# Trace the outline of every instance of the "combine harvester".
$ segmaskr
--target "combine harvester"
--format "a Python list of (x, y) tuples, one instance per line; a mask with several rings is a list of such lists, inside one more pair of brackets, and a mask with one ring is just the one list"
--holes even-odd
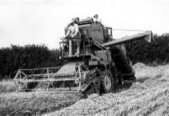
[[(123, 84), (127, 81), (133, 82), (136, 80), (135, 76), (135, 72), (132, 67), (131, 62), (127, 57), (125, 51), (124, 43), (125, 43), (142, 39), (146, 40), (150, 42), (152, 37), (152, 31), (146, 31), (137, 35), (129, 36), (116, 40), (112, 39), (112, 28), (105, 26), (98, 22), (94, 22), (92, 18), (88, 18), (90, 19), (80, 20), (78, 23), (81, 36), (80, 52), (80, 55), (75, 55), (76, 49), (76, 40), (70, 40), (64, 41), (64, 40), (60, 42), (61, 54), (61, 58), (63, 59), (64, 65), (60, 67), (36, 69), (19, 69), (14, 79), (14, 81), (18, 90), (24, 89), (25, 90), (35, 88), (38, 82), (43, 82), (41, 81), (47, 82), (48, 86), (53, 84), (55, 82), (59, 83), (64, 82), (70, 87), (75, 84), (77, 85), (76, 88), (77, 91), (87, 94), (96, 93), (105, 93), (112, 92), (118, 84)], [(65, 32), (68, 30), (65, 28)], [(31, 87), (28, 87), (30, 83)]]

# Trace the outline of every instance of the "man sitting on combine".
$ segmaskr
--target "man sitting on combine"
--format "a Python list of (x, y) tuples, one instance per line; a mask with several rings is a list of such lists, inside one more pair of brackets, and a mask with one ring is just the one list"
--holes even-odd
[(75, 54), (75, 55), (79, 55), (80, 51), (80, 35), (79, 28), (77, 22), (78, 22), (77, 19), (76, 17), (76, 19), (72, 19), (72, 20), (68, 28), (68, 30), (65, 36), (65, 38), (70, 39), (71, 39), (77, 43), (77, 50)]

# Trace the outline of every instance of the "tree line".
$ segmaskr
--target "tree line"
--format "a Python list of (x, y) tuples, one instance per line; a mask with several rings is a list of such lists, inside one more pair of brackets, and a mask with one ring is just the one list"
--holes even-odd
[(27, 45), (25, 46), (11, 45), (11, 47), (3, 48), (0, 49), (0, 79), (5, 78), (13, 78), (16, 73), (18, 69), (31, 68), (36, 68), (49, 67), (56, 66), (60, 65), (59, 54), (59, 50), (57, 49), (53, 50), (49, 50), (47, 46), (45, 45)]
[(126, 48), (128, 52), (127, 53), (128, 56), (133, 63), (142, 62), (146, 64), (153, 64), (151, 63), (160, 64), (164, 64), (169, 62), (169, 34), (165, 34), (158, 36), (159, 35), (154, 35), (154, 40), (150, 43), (147, 42), (143, 40), (135, 41), (126, 44)]
[[(57, 49), (51, 50), (50, 51), (46, 45), (27, 45), (25, 46), (11, 45), (11, 47), (3, 48), (0, 49), (0, 79), (7, 78), (5, 77), (13, 78), (15, 75), (18, 69), (31, 68), (51, 67), (61, 65), (61, 62), (59, 58), (59, 50)], [(154, 62), (158, 64), (162, 64), (167, 63), (169, 62), (169, 34), (164, 34), (160, 36), (154, 34), (154, 41), (150, 43), (147, 42), (143, 40), (135, 41), (126, 44), (127, 54), (129, 58), (133, 63), (142, 62), (146, 64), (149, 64)]]

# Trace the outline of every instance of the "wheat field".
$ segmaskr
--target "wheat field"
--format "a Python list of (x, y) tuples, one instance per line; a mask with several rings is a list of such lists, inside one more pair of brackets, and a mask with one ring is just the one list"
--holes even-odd
[(123, 88), (123, 90), (120, 90), (114, 93), (105, 94), (101, 96), (94, 94), (85, 99), (80, 100), (73, 105), (54, 112), (43, 115), (44, 116), (71, 116), (78, 115), (94, 116), (92, 115), (99, 116), (150, 116), (168, 116), (169, 114), (169, 65), (159, 66), (153, 67), (147, 66), (141, 63), (137, 63), (134, 67), (136, 71), (137, 82), (134, 83), (131, 87), (127, 88)]
[(46, 91), (22, 92), (16, 92), (13, 82), (9, 81), (10, 82), (1, 82), (0, 87), (0, 116), (23, 116), (23, 112), (29, 112), (33, 116), (37, 116), (41, 115), (46, 116), (72, 116), (76, 115), (81, 116), (81, 115), (94, 116), (92, 115), (99, 116), (150, 116), (155, 116), (153, 115), (160, 116), (169, 116), (169, 64), (165, 65), (157, 66), (155, 67), (147, 66), (141, 63), (134, 64), (134, 68), (136, 71), (136, 75), (137, 81), (130, 86), (123, 85), (118, 89), (112, 93), (105, 94), (100, 96), (96, 94), (93, 94), (85, 98), (82, 94), (74, 92), (70, 92), (64, 93), (66, 92)]
[[(77, 101), (81, 99), (83, 96), (82, 94), (75, 92), (67, 92), (49, 91), (42, 91), (24, 92), (8, 91), (8, 92), (3, 89), (3, 93), (1, 90), (0, 97), (0, 116), (28, 116), (24, 113), (28, 113), (32, 116), (38, 116), (45, 113), (54, 111), (59, 110), (62, 108), (67, 107), (73, 104)], [(1, 84), (1, 87), (5, 85), (3, 84), (5, 83), (4, 81), (2, 86)], [(10, 88), (12, 88), (12, 85), (10, 85), (7, 87), (11, 86)], [(7, 83), (11, 83), (13, 82), (9, 82)], [(2, 87), (4, 88), (6, 87)]]

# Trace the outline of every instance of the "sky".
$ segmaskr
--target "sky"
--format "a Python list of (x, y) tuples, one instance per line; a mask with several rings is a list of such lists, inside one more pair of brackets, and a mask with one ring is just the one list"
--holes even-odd
[(94, 14), (98, 14), (104, 25), (111, 27), (114, 29), (113, 33), (113, 37), (118, 38), (131, 34), (131, 32), (121, 32), (117, 29), (140, 30), (151, 30), (155, 34), (162, 35), (160, 34), (169, 33), (169, 0), (0, 0), (0, 47), (10, 47), (11, 44), (16, 45), (24, 46), (30, 44), (37, 44), (39, 45), (44, 44), (50, 49), (54, 49), (59, 48), (59, 42), (61, 37), (64, 37), (64, 30), (65, 26), (69, 23), (72, 18), (77, 17), (81, 19), (88, 17), (93, 17)]

